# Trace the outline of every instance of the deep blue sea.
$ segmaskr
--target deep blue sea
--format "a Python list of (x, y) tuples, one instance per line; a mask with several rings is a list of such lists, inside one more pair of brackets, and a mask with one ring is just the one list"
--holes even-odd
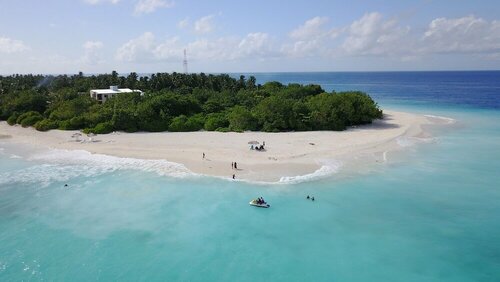
[[(127, 165), (118, 158), (88, 159), (80, 158), (78, 163), (67, 161), (68, 155), (60, 156), (61, 152), (42, 152), (0, 140), (0, 281), (252, 281), (256, 280), (281, 281), (500, 281), (500, 72), (383, 72), (375, 73), (254, 73), (259, 83), (276, 80), (286, 83), (317, 83), (329, 91), (358, 90), (366, 91), (384, 108), (454, 118), (453, 125), (431, 128), (434, 141), (407, 147), (394, 161), (375, 166), (366, 171), (334, 174), (327, 178), (296, 184), (257, 184), (227, 181), (208, 177), (165, 175), (157, 172), (146, 162)], [(273, 205), (269, 210), (249, 207), (248, 200), (262, 195)], [(316, 202), (306, 201), (305, 195), (315, 195)], [(63, 183), (70, 183), (71, 189), (65, 188)]]

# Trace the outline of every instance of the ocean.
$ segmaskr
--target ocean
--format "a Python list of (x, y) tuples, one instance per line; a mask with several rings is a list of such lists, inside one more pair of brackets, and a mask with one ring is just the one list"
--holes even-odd
[[(90, 155), (81, 152), (49, 151), (22, 147), (0, 139), (0, 281), (252, 281), (258, 279), (270, 281), (499, 281), (500, 273), (500, 72), (383, 72), (361, 73), (255, 73), (258, 83), (275, 80), (285, 83), (317, 83), (329, 91), (360, 90), (367, 92), (384, 108), (452, 118), (453, 124), (432, 128), (432, 142), (401, 144), (406, 150), (388, 157), (393, 161), (358, 171), (333, 173), (327, 177), (313, 178), (294, 184), (261, 184), (230, 181), (182, 173), (173, 164)], [(272, 205), (268, 210), (251, 207), (247, 202), (261, 195)], [(170, 173), (163, 173), (157, 166), (170, 166)], [(315, 196), (315, 201), (306, 200), (306, 195)]]

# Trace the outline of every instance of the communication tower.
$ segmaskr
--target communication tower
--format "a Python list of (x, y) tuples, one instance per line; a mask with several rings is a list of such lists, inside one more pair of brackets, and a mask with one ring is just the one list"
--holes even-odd
[(188, 74), (188, 68), (187, 53), (185, 48), (184, 50), (184, 54), (183, 65), (184, 73), (187, 74)]

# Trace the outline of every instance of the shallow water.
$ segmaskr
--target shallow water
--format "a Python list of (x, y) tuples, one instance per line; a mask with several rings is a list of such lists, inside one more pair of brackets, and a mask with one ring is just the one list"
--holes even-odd
[[(75, 161), (58, 151), (44, 152), (27, 150), (2, 141), (0, 154), (0, 281), (35, 280), (55, 280), (90, 281), (95, 280), (160, 281), (248, 281), (258, 279), (279, 281), (498, 281), (500, 271), (500, 111), (475, 107), (447, 106), (429, 107), (409, 100), (404, 104), (382, 101), (383, 105), (402, 110), (456, 118), (455, 124), (434, 129), (435, 142), (411, 144), (401, 153), (389, 155), (390, 162), (373, 166), (367, 171), (345, 173), (341, 170), (328, 178), (292, 185), (258, 185), (176, 173), (171, 177), (172, 169), (163, 170), (154, 165), (117, 160), (96, 162), (80, 156)], [(262, 195), (271, 205), (270, 209), (255, 208), (248, 205), (249, 200)], [(305, 199), (306, 195), (314, 195), (314, 202)]]

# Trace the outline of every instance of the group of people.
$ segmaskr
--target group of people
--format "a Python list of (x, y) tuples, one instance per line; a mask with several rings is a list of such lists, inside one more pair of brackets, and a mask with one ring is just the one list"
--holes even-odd
[(261, 204), (259, 205), (263, 204), (266, 204), (265, 199), (264, 201), (263, 197), (260, 197), (256, 200), (257, 204)]
[(252, 150), (262, 151), (265, 150), (265, 141), (263, 141), (261, 145), (255, 145), (254, 147), (253, 143), (250, 148)]
[(310, 200), (309, 199), (313, 201), (315, 201), (315, 200), (314, 196), (310, 197), (308, 194), (306, 198), (306, 199)]
[[(237, 162), (232, 162), (231, 165), (232, 169), (238, 170), (238, 167)], [(202, 152), (202, 159), (205, 160), (206, 155), (204, 154), (206, 153)], [(234, 174), (232, 174), (232, 179), (235, 179), (236, 177), (236, 175)]]
[[(237, 170), (238, 169), (237, 164), (237, 162), (233, 162), (231, 163), (232, 169), (236, 169)], [(234, 173), (232, 176), (232, 179), (235, 179), (236, 177), (236, 176)]]

